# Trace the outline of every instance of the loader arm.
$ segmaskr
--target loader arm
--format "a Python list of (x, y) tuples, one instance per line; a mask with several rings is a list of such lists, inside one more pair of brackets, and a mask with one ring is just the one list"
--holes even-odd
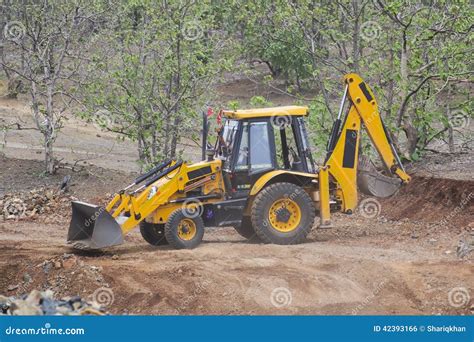
[[(381, 118), (376, 100), (369, 86), (356, 74), (348, 74), (343, 78), (346, 86), (338, 117), (332, 130), (328, 145), (328, 152), (325, 163), (319, 171), (319, 181), (321, 228), (330, 226), (330, 192), (334, 193), (337, 201), (341, 202), (341, 211), (351, 214), (357, 206), (358, 197), (357, 186), (357, 174), (361, 124), (363, 123), (370, 139), (380, 156), (384, 164), (391, 175), (398, 177), (401, 185), (410, 181), (410, 177), (405, 171)], [(347, 96), (349, 100), (349, 108), (343, 121), (341, 120)], [(335, 188), (330, 189), (331, 180), (335, 181)]]

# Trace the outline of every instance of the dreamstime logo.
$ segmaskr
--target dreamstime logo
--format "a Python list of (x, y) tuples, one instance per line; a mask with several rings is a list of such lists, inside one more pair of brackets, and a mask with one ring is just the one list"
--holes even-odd
[(468, 114), (462, 110), (455, 110), (457, 111), (453, 111), (449, 118), (449, 125), (453, 128), (465, 128), (469, 126), (470, 118)]
[(179, 307), (175, 308), (175, 310), (178, 314), (182, 314), (183, 311), (194, 301), (201, 295), (205, 292), (207, 288), (211, 283), (209, 280), (205, 280), (201, 283), (197, 283), (195, 287), (191, 293), (180, 303)]
[(26, 31), (25, 27), (21, 22), (17, 21), (9, 21), (4, 27), (3, 34), (5, 39), (13, 41), (17, 41), (21, 40), (24, 36)]
[(182, 210), (185, 217), (193, 219), (194, 218), (201, 216), (203, 213), (203, 206), (201, 201), (197, 199), (188, 199), (182, 203)]
[(455, 308), (459, 308), (467, 306), (470, 301), (470, 297), (469, 292), (465, 287), (455, 287), (450, 290), (448, 294), (448, 301), (451, 306)]
[(92, 299), (100, 305), (104, 307), (106, 307), (112, 305), (114, 301), (114, 295), (113, 291), (109, 288), (105, 287), (101, 287), (97, 289), (96, 289), (92, 295)]
[(358, 208), (361, 215), (366, 218), (375, 218), (380, 214), (381, 210), (381, 205), (377, 199), (373, 198), (367, 198), (363, 200), (360, 203)]
[(99, 109), (93, 114), (92, 119), (93, 124), (99, 129), (112, 127), (115, 124), (114, 119), (110, 111), (109, 111), (105, 109)]
[(272, 115), (270, 119), (270, 122), (272, 126), (276, 129), (283, 129), (291, 125), (291, 116), (286, 114), (280, 114), (276, 115)]
[(379, 37), (381, 31), (381, 27), (380, 26), (377, 22), (373, 21), (365, 21), (361, 26), (361, 37), (366, 41), (370, 41)]
[(359, 305), (352, 310), (352, 314), (354, 315), (358, 315), (361, 310), (363, 309), (372, 302), (377, 295), (381, 292), (386, 283), (386, 280), (382, 280), (376, 287), (371, 294), (364, 299)]
[(100, 215), (101, 214), (105, 211), (105, 209), (104, 207), (100, 207), (98, 211), (95, 211), (93, 215), (84, 221), (84, 225), (87, 227), (88, 227), (95, 222)]
[(185, 23), (184, 24), (182, 30), (182, 34), (185, 39), (191, 41), (193, 41), (199, 39), (203, 36), (203, 29), (199, 22), (197, 21), (189, 21)]
[(288, 288), (284, 287), (276, 287), (271, 293), (270, 300), (273, 306), (279, 308), (283, 307), (288, 306), (292, 303), (292, 296), (291, 292)]

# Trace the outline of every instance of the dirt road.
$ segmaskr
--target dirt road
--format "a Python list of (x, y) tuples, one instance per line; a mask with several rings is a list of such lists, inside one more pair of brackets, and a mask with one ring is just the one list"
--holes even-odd
[[(145, 243), (137, 231), (126, 237), (126, 244), (96, 254), (78, 253), (65, 246), (69, 205), (58, 209), (55, 217), (40, 215), (34, 219), (16, 221), (0, 219), (0, 295), (20, 295), (35, 289), (53, 289), (58, 297), (78, 295), (95, 299), (105, 305), (111, 313), (152, 314), (473, 314), (474, 251), (461, 259), (456, 252), (459, 241), (467, 238), (474, 228), (474, 210), (472, 198), (474, 183), (472, 178), (473, 156), (463, 155), (453, 160), (436, 160), (417, 170), (420, 176), (408, 187), (392, 199), (380, 202), (381, 211), (372, 218), (357, 213), (351, 216), (335, 215), (334, 229), (321, 231), (314, 229), (306, 243), (294, 246), (279, 246), (250, 243), (243, 239), (231, 228), (206, 231), (203, 244), (194, 250), (177, 251), (164, 247), (153, 247)], [(134, 148), (129, 142), (122, 146), (113, 137), (88, 126), (69, 121), (58, 139), (57, 154), (71, 163), (83, 158), (87, 160), (86, 168), (79, 172), (62, 167), (54, 177), (42, 177), (43, 165), (37, 159), (43, 159), (36, 147), (41, 139), (29, 131), (9, 132), (5, 152), (8, 158), (0, 157), (0, 195), (10, 192), (28, 193), (33, 188), (44, 187), (56, 189), (65, 175), (71, 175), (70, 193), (77, 198), (94, 203), (104, 202), (104, 196), (126, 185), (133, 176), (127, 173), (136, 169)], [(20, 115), (28, 124), (26, 105), (5, 101), (0, 104), (0, 116)], [(119, 168), (124, 172), (110, 171)]]
[(472, 295), (474, 280), (473, 256), (459, 259), (455, 249), (459, 239), (466, 233), (464, 229), (442, 227), (409, 221), (390, 222), (383, 215), (371, 220), (356, 214), (350, 217), (340, 215), (335, 218), (336, 229), (323, 231), (313, 230), (307, 243), (294, 246), (280, 246), (249, 243), (241, 238), (230, 228), (208, 230), (203, 244), (194, 250), (175, 251), (165, 247), (153, 247), (146, 244), (136, 232), (127, 237), (127, 244), (99, 253), (77, 253), (65, 246), (66, 224), (50, 225), (34, 222), (0, 223), (0, 293), (11, 295), (29, 291), (34, 288), (53, 289), (58, 296), (99, 296), (102, 290), (102, 299), (111, 312), (137, 314), (471, 314), (471, 300), (462, 297), (468, 290), (468, 296)]

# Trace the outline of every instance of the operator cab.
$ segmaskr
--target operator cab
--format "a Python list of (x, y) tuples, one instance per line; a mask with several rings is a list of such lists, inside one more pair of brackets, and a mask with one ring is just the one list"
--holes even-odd
[(224, 177), (229, 194), (234, 198), (247, 197), (254, 183), (264, 174), (273, 170), (285, 170), (309, 173), (315, 172), (304, 121), (304, 117), (308, 112), (306, 107), (294, 106), (267, 108), (248, 110), (224, 111), (224, 124), (219, 134), (216, 152), (216, 157), (222, 160)]

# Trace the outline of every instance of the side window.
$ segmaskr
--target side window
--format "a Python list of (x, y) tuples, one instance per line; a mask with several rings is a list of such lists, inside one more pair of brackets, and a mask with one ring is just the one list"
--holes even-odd
[(248, 157), (249, 153), (248, 146), (248, 142), (249, 138), (248, 133), (248, 123), (244, 123), (243, 125), (242, 136), (240, 145), (235, 166), (235, 170), (248, 170)]
[(272, 167), (272, 162), (268, 130), (268, 122), (255, 122), (250, 124), (250, 165), (251, 171), (270, 168)]

